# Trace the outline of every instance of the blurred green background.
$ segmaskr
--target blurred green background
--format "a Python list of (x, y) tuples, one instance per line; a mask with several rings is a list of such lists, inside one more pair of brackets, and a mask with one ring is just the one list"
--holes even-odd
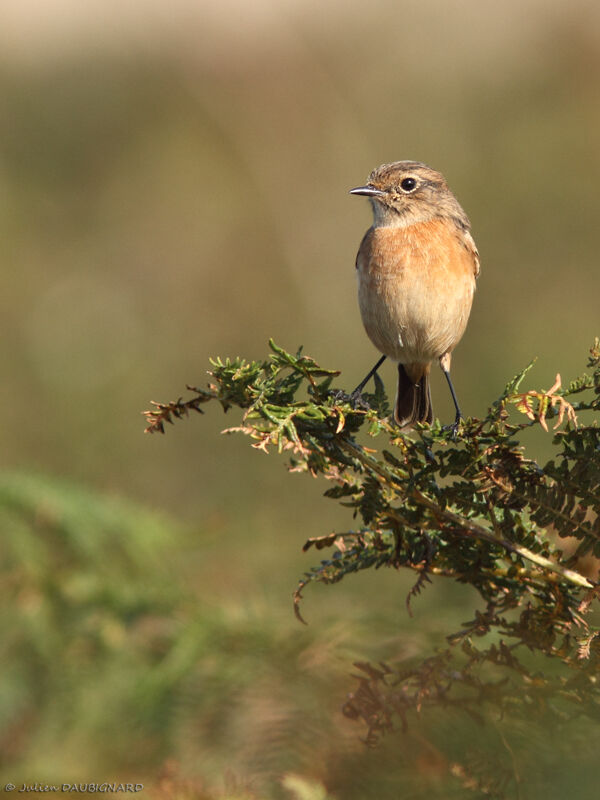
[[(292, 616), (291, 589), (316, 556), (300, 552), (305, 538), (352, 525), (349, 513), (321, 496), (324, 488), (305, 476), (286, 476), (282, 463), (251, 450), (243, 439), (218, 434), (236, 421), (215, 409), (158, 437), (144, 437), (141, 412), (153, 400), (175, 399), (190, 384), (203, 385), (212, 355), (264, 358), (269, 336), (291, 351), (299, 345), (325, 366), (342, 369), (341, 386), (352, 389), (378, 356), (361, 328), (355, 295), (354, 256), (371, 217), (367, 202), (347, 195), (380, 162), (419, 159), (442, 171), (471, 219), (483, 267), (470, 325), (453, 361), (454, 381), (466, 413), (480, 415), (510, 377), (537, 354), (534, 385), (551, 386), (557, 371), (568, 381), (581, 371), (598, 325), (600, 278), (597, 259), (600, 161), (600, 8), (596, 2), (356, 2), (297, 0), (129, 2), (110, 0), (5, 0), (0, 7), (0, 235), (3, 271), (1, 435), (2, 479), (0, 746), (3, 778), (14, 782), (118, 780), (156, 782), (166, 769), (177, 776), (156, 791), (205, 797), (397, 797), (400, 780), (406, 797), (455, 796), (434, 737), (455, 737), (452, 719), (442, 716), (426, 732), (391, 738), (375, 753), (365, 750), (360, 727), (341, 716), (354, 659), (401, 658), (443, 645), (443, 636), (473, 611), (470, 591), (438, 581), (414, 603), (415, 619), (408, 619), (403, 602), (412, 577), (382, 572), (306, 593), (304, 629)], [(550, 769), (538, 779), (540, 797), (563, 797), (561, 777)], [(451, 401), (438, 374), (432, 383), (436, 413), (451, 419)], [(455, 744), (459, 762), (480, 734), (465, 729)], [(393, 366), (381, 372), (393, 392)], [(543, 455), (543, 439), (531, 443)]]

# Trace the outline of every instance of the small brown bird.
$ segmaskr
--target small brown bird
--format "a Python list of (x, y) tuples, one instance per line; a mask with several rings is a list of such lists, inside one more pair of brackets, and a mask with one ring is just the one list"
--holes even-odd
[(377, 167), (371, 174), (366, 185), (352, 189), (350, 193), (370, 197), (375, 221), (363, 238), (356, 260), (359, 302), (363, 323), (370, 340), (384, 355), (354, 392), (359, 394), (387, 356), (398, 364), (398, 384), (394, 416), (400, 428), (433, 420), (429, 381), (431, 363), (437, 359), (447, 379), (456, 410), (456, 418), (452, 427), (455, 434), (462, 416), (449, 374), (452, 352), (465, 331), (479, 272), (479, 256), (471, 234), (469, 220), (440, 173), (420, 162), (401, 161)]

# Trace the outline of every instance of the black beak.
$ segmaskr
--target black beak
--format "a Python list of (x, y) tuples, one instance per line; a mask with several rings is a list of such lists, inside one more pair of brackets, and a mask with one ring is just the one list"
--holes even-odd
[(372, 197), (381, 197), (386, 195), (386, 192), (378, 189), (371, 185), (367, 185), (365, 186), (357, 187), (350, 190), (350, 194), (358, 195), (362, 195)]

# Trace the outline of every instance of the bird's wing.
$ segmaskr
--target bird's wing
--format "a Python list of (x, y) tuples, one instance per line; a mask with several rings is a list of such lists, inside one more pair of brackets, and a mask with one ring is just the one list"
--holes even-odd
[(478, 251), (473, 238), (469, 231), (465, 231), (463, 235), (463, 242), (465, 247), (471, 255), (473, 262), (473, 273), (476, 279), (478, 278), (480, 271), (480, 260)]

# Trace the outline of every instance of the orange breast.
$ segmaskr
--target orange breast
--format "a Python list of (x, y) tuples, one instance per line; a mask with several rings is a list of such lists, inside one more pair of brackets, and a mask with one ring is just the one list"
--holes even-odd
[(476, 258), (472, 245), (452, 220), (436, 219), (405, 227), (389, 227), (371, 228), (364, 238), (359, 251), (356, 264), (359, 284), (359, 303), (364, 326), (371, 340), (381, 352), (402, 363), (428, 363), (454, 348), (464, 332), (470, 311), (475, 285)]

